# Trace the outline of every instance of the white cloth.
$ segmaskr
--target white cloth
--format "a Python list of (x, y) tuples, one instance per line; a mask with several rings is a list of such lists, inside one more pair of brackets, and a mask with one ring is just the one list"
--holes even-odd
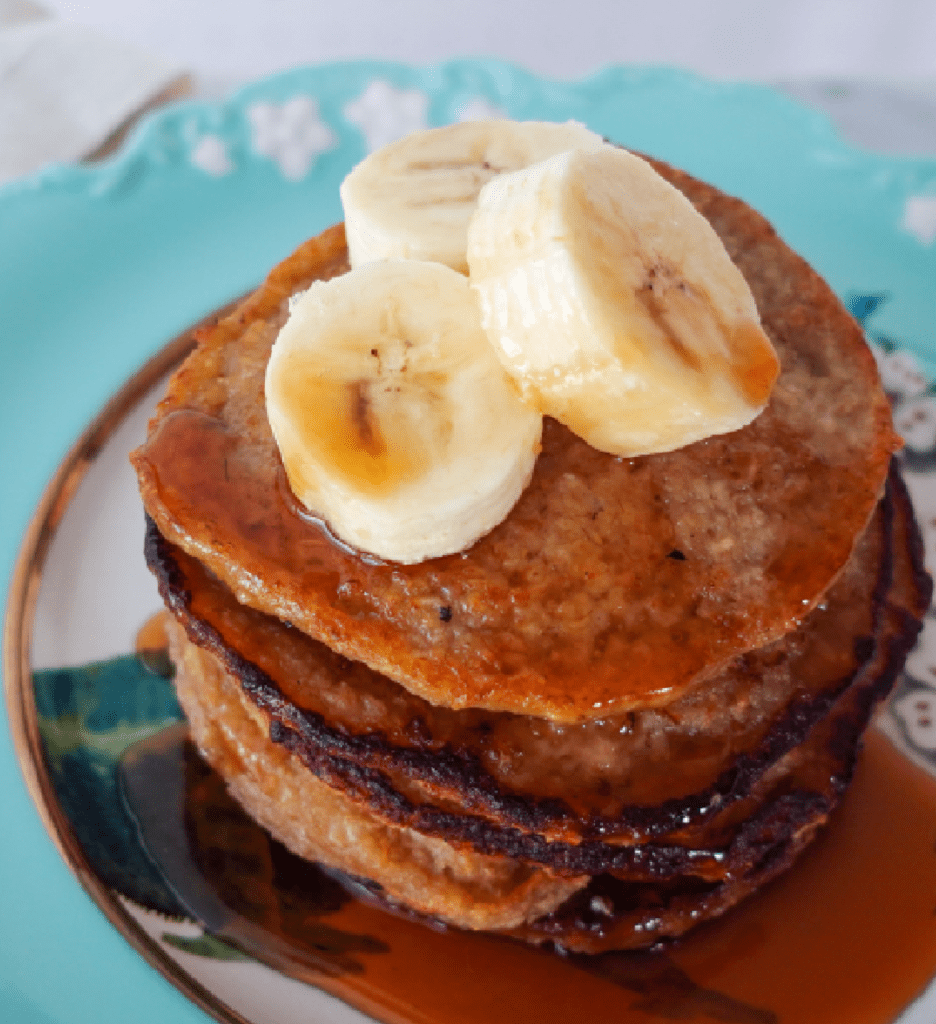
[(659, 0), (653, 3), (631, 0), (230, 0), (41, 0), (67, 19), (98, 27), (169, 57), (213, 80), (250, 81), (287, 68), (365, 57), (431, 66), (451, 58), (492, 56), (516, 63), (541, 77), (578, 80), (608, 65), (660, 65), (682, 68), (716, 79), (770, 82), (790, 80), (840, 79), (894, 83), (936, 82), (936, 3), (932, 0)]
[(93, 153), (144, 109), (160, 98), (184, 91), (185, 75), (179, 67), (153, 56), (135, 46), (115, 41), (92, 28), (51, 18), (45, 10), (29, 0), (0, 0), (0, 183), (28, 173), (48, 163), (81, 159)]

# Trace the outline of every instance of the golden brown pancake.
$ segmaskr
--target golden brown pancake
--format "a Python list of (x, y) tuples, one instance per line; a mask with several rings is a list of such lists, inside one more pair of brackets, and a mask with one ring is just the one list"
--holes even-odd
[(907, 494), (895, 470), (884, 487), (897, 441), (873, 361), (857, 326), (817, 275), (746, 205), (670, 167), (655, 164), (711, 221), (750, 285), (782, 371), (766, 411), (746, 428), (669, 453), (623, 460), (596, 451), (549, 419), (532, 483), (503, 523), (461, 554), (401, 567), (349, 549), (295, 502), (264, 413), (263, 379), (270, 348), (296, 290), (348, 270), (340, 226), (303, 245), (228, 317), (200, 334), (198, 348), (174, 377), (134, 461), (148, 515), (147, 557), (173, 618), (170, 633), (179, 696), (198, 746), (250, 815), (295, 852), (357, 878), (370, 897), (403, 912), (588, 952), (653, 944), (721, 912), (788, 866), (826, 820), (846, 787), (871, 709), (889, 689), (918, 630), (932, 591)]
[(635, 882), (606, 874), (599, 876), (547, 916), (514, 931), (517, 936), (536, 943), (551, 939), (569, 949), (592, 953), (614, 949), (634, 948), (681, 934), (699, 922), (721, 914), (750, 893), (787, 869), (828, 819), (850, 784), (863, 733), (877, 703), (889, 693), (913, 645), (932, 596), (932, 582), (923, 568), (923, 549), (906, 489), (895, 473), (890, 480), (894, 500), (893, 535), (894, 562), (892, 582), (886, 597), (882, 633), (872, 660), (799, 749), (789, 756), (797, 762), (772, 798), (748, 825), (748, 840), (736, 844), (736, 861), (729, 876), (709, 883), (690, 875), (660, 883)]
[[(162, 597), (198, 644), (213, 652), (274, 728), (291, 731), (293, 745), (310, 763), (321, 757), (340, 758), (397, 780), (392, 791), (411, 800), (410, 823), (431, 829), (422, 805), (445, 807), (447, 834), (458, 827), (477, 836), (479, 828), (529, 832), (552, 842), (635, 843), (677, 832), (692, 841), (691, 827), (729, 810), (781, 756), (799, 743), (851, 682), (873, 651), (890, 574), (889, 506), (883, 506), (824, 603), (800, 628), (766, 649), (737, 659), (711, 680), (661, 710), (651, 709), (568, 725), (508, 713), (437, 708), (359, 663), (350, 662), (290, 626), (238, 603), (224, 585), (150, 527), (147, 558), (160, 583)], [(383, 791), (374, 783), (368, 796), (380, 804)]]
[[(907, 494), (895, 474), (893, 484), (895, 515), (885, 515), (891, 544), (871, 546), (882, 563), (881, 548), (893, 549), (893, 573), (878, 600), (875, 634), (846, 687), (809, 728), (802, 742), (784, 752), (753, 784), (731, 813), (706, 820), (694, 829), (692, 848), (650, 840), (645, 855), (613, 867), (582, 863), (576, 875), (560, 855), (552, 869), (542, 866), (545, 859), (491, 851), (481, 832), (452, 841), (395, 823), (340, 787), (340, 773), (323, 772), (320, 780), (307, 750), (291, 742), (284, 729), (271, 729), (267, 709), (257, 704), (253, 681), (227, 669), (225, 659), (190, 641), (177, 621), (172, 624), (173, 657), (179, 668), (177, 688), (198, 745), (251, 814), (296, 853), (369, 880), (369, 893), (383, 903), (465, 927), (505, 931), (531, 942), (554, 941), (570, 949), (591, 951), (647, 945), (717, 914), (787, 867), (827, 818), (850, 780), (859, 741), (873, 706), (889, 689), (915, 636), (930, 595), (930, 582), (921, 569), (921, 554)], [(186, 626), (203, 640), (205, 635), (187, 618)]]
[(898, 444), (873, 362), (858, 327), (821, 279), (745, 204), (666, 166), (656, 166), (707, 215), (752, 288), (765, 328), (780, 354), (782, 371), (767, 410), (745, 429), (662, 455), (623, 460), (598, 452), (549, 419), (533, 480), (506, 520), (464, 553), (404, 567), (363, 556), (335, 543), (324, 526), (302, 512), (290, 493), (263, 407), (263, 375), (270, 347), (284, 319), (288, 294), (346, 269), (343, 232), (337, 227), (301, 247), (232, 315), (200, 337), (198, 349), (174, 378), (143, 446), (134, 456), (146, 508), (167, 538), (207, 566), (244, 603), (288, 622), (350, 659), (365, 663), (436, 706), (513, 712), (568, 722), (668, 704), (739, 655), (776, 641), (803, 620), (839, 574), (881, 495), (890, 455)]

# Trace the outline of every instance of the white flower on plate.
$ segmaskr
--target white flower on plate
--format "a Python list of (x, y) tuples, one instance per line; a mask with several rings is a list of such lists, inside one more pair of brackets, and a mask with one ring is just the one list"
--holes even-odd
[(371, 81), (360, 96), (343, 107), (344, 116), (361, 131), (365, 138), (368, 150), (372, 152), (404, 136), (427, 127), (428, 96), (419, 90), (402, 90), (383, 80), (378, 79)]
[(928, 615), (924, 620), (923, 626), (915, 647), (907, 659), (904, 669), (905, 673), (917, 684), (922, 684), (936, 691), (936, 620)]
[(932, 451), (936, 446), (936, 397), (925, 395), (899, 404), (895, 412), (895, 427), (909, 448), (917, 452)]
[(926, 751), (936, 751), (936, 694), (925, 690), (915, 690), (907, 693), (892, 704), (892, 710), (902, 724), (911, 743)]
[(936, 195), (931, 196), (911, 196), (905, 202), (902, 224), (903, 228), (916, 237), (919, 242), (924, 245), (931, 245), (936, 239)]
[(871, 348), (876, 360), (883, 385), (888, 394), (900, 400), (905, 400), (922, 394), (927, 390), (929, 381), (920, 369), (917, 361), (912, 354), (904, 350), (885, 353), (879, 346), (872, 344)]
[(507, 113), (501, 108), (492, 103), (486, 98), (482, 96), (475, 96), (458, 105), (455, 110), (457, 122), (467, 122), (507, 118)]
[(226, 144), (220, 136), (212, 134), (207, 134), (200, 137), (191, 148), (189, 159), (193, 166), (212, 176), (219, 177), (223, 176), (234, 170), (234, 165), (230, 158)]
[(338, 138), (332, 128), (321, 119), (317, 101), (308, 95), (299, 94), (280, 105), (262, 101), (251, 104), (246, 111), (251, 127), (251, 143), (253, 151), (276, 162), (286, 180), (298, 181), (305, 177), (317, 156), (338, 146)]

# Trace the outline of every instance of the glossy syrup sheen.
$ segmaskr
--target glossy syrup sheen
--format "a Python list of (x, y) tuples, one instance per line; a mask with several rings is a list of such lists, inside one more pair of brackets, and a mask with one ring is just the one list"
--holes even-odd
[[(331, 474), (355, 490), (374, 496), (387, 496), (399, 486), (410, 482), (427, 468), (425, 457), (411, 445), (400, 445), (395, 437), (388, 436), (380, 415), (381, 402), (375, 401), (378, 385), (363, 379), (347, 383), (323, 377), (315, 368), (299, 365), (291, 368), (280, 383), (284, 404), (299, 425), (294, 434), (280, 433), (279, 445), (292, 489), (299, 496), (319, 493), (320, 482), (316, 477), (315, 462), (320, 461), (325, 469), (325, 481)], [(306, 454), (309, 445), (313, 455)]]
[(508, 1021), (585, 1020), (640, 1024), (678, 1019), (763, 1024), (886, 1024), (894, 1019), (936, 972), (936, 783), (899, 754), (882, 735), (872, 730), (853, 786), (829, 829), (789, 873), (727, 915), (661, 953), (613, 954), (568, 960), (505, 941), (455, 931), (440, 935), (357, 904), (343, 910), (347, 923), (387, 943), (391, 953), (368, 961), (366, 975), (338, 978), (332, 989), (352, 1002), (375, 999), (389, 1020), (468, 1024)]
[(218, 934), (287, 974), (320, 986), (383, 1021), (399, 1024), (476, 1024), (586, 1020), (646, 1024), (686, 1020), (732, 1024), (889, 1024), (936, 973), (936, 781), (901, 755), (883, 735), (872, 729), (851, 790), (827, 830), (792, 870), (722, 918), (660, 951), (565, 956), (482, 934), (432, 929), (336, 892), (331, 880), (273, 843), (231, 802), (218, 778), (193, 754), (186, 755), (186, 831), (195, 866), (222, 898), (233, 916)]

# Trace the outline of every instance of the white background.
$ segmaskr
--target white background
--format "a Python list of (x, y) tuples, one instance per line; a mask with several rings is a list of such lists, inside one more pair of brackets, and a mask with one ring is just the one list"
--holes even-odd
[(41, 0), (63, 17), (95, 26), (175, 60), (203, 79), (225, 83), (243, 81), (297, 64), (363, 57), (430, 63), (456, 56), (496, 56), (522, 65), (542, 76), (575, 79), (613, 63), (660, 63), (680, 66), (712, 77), (766, 81), (813, 78), (861, 79), (936, 87), (936, 0), (574, 0), (247, 0)]

